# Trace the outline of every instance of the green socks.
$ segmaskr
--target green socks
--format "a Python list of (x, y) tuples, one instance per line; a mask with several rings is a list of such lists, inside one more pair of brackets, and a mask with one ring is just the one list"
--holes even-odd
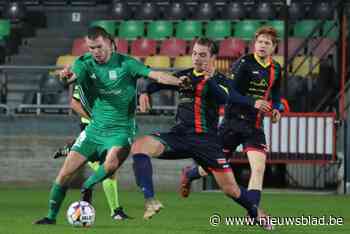
[(51, 189), (49, 197), (49, 211), (47, 217), (52, 220), (56, 220), (57, 215), (59, 211), (61, 205), (65, 197), (66, 192), (67, 188), (60, 185), (55, 182), (54, 182)]

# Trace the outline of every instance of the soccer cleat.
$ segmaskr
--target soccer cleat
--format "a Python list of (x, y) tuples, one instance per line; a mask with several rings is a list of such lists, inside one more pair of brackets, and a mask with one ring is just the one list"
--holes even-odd
[(115, 209), (113, 214), (112, 217), (113, 220), (121, 220), (132, 219), (134, 218), (129, 216), (124, 212), (122, 207), (117, 207), (119, 208)]
[(145, 220), (151, 219), (151, 218), (163, 208), (163, 205), (157, 200), (153, 198), (152, 198), (145, 200), (145, 209), (144, 216), (143, 216)]
[(257, 224), (265, 230), (267, 231), (271, 231), (274, 230), (274, 227), (271, 222), (271, 216), (270, 216), (263, 211), (262, 209), (258, 209), (258, 211)]
[(157, 212), (158, 212), (165, 207), (163, 205), (159, 200), (156, 199), (153, 199), (153, 205), (156, 211)]
[(181, 197), (186, 198), (189, 196), (191, 189), (191, 182), (187, 175), (187, 172), (191, 170), (192, 168), (191, 166), (187, 166), (183, 168), (181, 172), (180, 184), (180, 188), (179, 191)]
[(88, 189), (85, 188), (81, 189), (81, 200), (90, 203), (88, 204), (92, 204), (92, 191), (93, 193), (92, 189)]
[(44, 225), (52, 225), (56, 224), (56, 220), (49, 219), (48, 217), (44, 217), (44, 218), (38, 220), (33, 223), (33, 224)]
[(74, 143), (74, 139), (73, 141), (69, 141), (63, 148), (60, 148), (54, 153), (53, 158), (56, 159), (62, 157), (67, 157), (69, 152), (70, 152), (71, 148)]

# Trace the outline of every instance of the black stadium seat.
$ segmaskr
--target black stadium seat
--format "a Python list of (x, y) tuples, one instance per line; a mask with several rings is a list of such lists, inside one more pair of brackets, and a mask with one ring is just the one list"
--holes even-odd
[(289, 18), (293, 20), (296, 20), (303, 19), (305, 15), (305, 9), (302, 3), (293, 1), (292, 2), (290, 6), (288, 11), (289, 13)]
[(330, 3), (326, 1), (321, 1), (311, 6), (311, 11), (313, 14), (313, 18), (316, 19), (333, 19), (333, 15), (334, 9), (332, 9), (331, 3)]
[(261, 1), (256, 8), (252, 12), (251, 18), (260, 19), (273, 19), (276, 17), (276, 13), (274, 8), (272, 4), (270, 2), (266, 1)]
[(242, 3), (237, 1), (238, 2), (231, 2), (223, 8), (222, 17), (224, 19), (242, 19), (246, 17), (246, 12), (245, 8)]
[(193, 18), (197, 20), (210, 20), (214, 18), (215, 16), (215, 8), (213, 4), (209, 2), (202, 2), (204, 3), (200, 3), (198, 7), (197, 6), (195, 12), (194, 10)]
[(157, 5), (153, 3), (149, 2), (145, 2), (139, 6), (135, 13), (135, 19), (140, 20), (153, 20), (159, 18), (160, 12)]
[(131, 13), (132, 13), (130, 8), (129, 7), (126, 2), (114, 1), (113, 0), (111, 7), (111, 18), (115, 20), (123, 20), (128, 19), (131, 17)]
[(179, 2), (175, 2), (166, 7), (163, 13), (163, 18), (169, 20), (179, 20), (186, 19), (188, 15), (188, 8), (185, 7), (185, 5)]

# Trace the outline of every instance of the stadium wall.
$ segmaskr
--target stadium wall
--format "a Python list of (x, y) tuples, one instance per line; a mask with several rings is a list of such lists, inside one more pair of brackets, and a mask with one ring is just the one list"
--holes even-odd
[[(2, 116), (0, 119), (0, 184), (14, 184), (24, 186), (49, 186), (54, 179), (63, 161), (62, 159), (53, 160), (52, 156), (57, 148), (63, 146), (68, 139), (71, 139), (79, 133), (79, 122), (77, 118), (66, 116), (24, 116), (6, 117)], [(182, 167), (191, 163), (191, 160), (185, 160), (169, 161), (153, 159), (154, 179), (157, 190), (174, 190), (178, 187), (180, 171)], [(138, 116), (139, 125), (141, 133), (149, 133), (155, 131), (163, 131), (168, 129), (173, 123), (173, 117), (165, 116)], [(128, 159), (119, 172), (118, 177), (122, 189), (132, 190), (136, 189), (132, 167), (132, 160)], [(85, 168), (84, 172), (81, 172), (74, 181), (74, 186), (79, 186), (82, 180), (83, 174), (88, 175), (91, 171)], [(201, 180), (194, 187), (195, 191), (201, 189)]]

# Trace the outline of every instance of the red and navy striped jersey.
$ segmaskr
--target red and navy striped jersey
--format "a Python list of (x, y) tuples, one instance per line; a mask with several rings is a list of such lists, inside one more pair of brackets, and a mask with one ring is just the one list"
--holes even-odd
[(234, 102), (234, 99), (231, 99), (225, 110), (225, 118), (238, 117), (255, 123), (258, 121), (259, 111), (254, 108), (255, 101), (259, 99), (270, 100), (271, 98), (275, 109), (278, 109), (281, 104), (280, 97), (281, 67), (277, 62), (271, 59), (268, 64), (262, 64), (254, 54), (249, 54), (240, 58), (233, 64), (232, 69), (233, 89), (240, 95), (246, 99), (245, 103)]
[(191, 79), (192, 89), (184, 90), (179, 90), (179, 104), (177, 109), (176, 120), (177, 124), (175, 127), (176, 129), (186, 133), (217, 133), (218, 118), (219, 106), (227, 101), (225, 100), (217, 100), (224, 96), (218, 96), (218, 93), (221, 92), (228, 97), (230, 86), (228, 78), (224, 75), (218, 72), (216, 72), (212, 78), (206, 80), (203, 75), (195, 72), (193, 68), (191, 68), (175, 73), (176, 77), (186, 76)]

